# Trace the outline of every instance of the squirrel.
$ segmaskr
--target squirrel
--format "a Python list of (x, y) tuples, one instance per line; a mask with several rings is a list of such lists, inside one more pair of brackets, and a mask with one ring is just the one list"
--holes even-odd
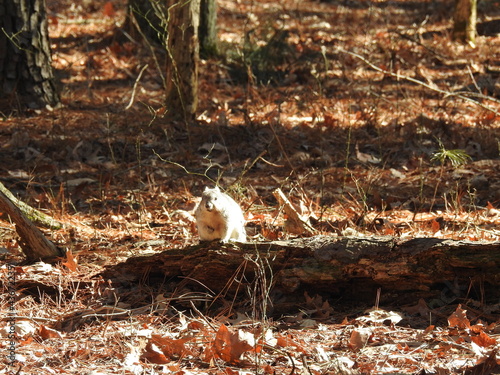
[(242, 210), (236, 201), (228, 195), (223, 193), (217, 185), (214, 189), (206, 187), (202, 195), (202, 199), (195, 211), (195, 215), (200, 239), (204, 241), (210, 241), (219, 239), (223, 242), (227, 242), (231, 240), (242, 242), (246, 241), (245, 221)]

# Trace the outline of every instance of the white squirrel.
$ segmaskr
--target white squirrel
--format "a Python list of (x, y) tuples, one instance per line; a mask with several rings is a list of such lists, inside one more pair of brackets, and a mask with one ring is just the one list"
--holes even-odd
[(224, 193), (217, 186), (213, 189), (206, 187), (202, 195), (202, 199), (195, 211), (195, 215), (199, 234), (201, 240), (210, 241), (219, 239), (223, 242), (227, 242), (231, 240), (242, 242), (246, 242), (245, 220), (240, 206), (228, 195)]

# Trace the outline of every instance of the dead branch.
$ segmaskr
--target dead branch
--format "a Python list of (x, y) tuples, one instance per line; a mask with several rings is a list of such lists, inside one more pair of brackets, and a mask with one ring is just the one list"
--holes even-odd
[(314, 228), (310, 225), (307, 218), (303, 217), (295, 208), (284, 194), (280, 188), (274, 190), (273, 194), (284, 211), (287, 216), (285, 227), (288, 232), (294, 234), (306, 234), (311, 235), (316, 232)]
[(46, 259), (61, 256), (63, 256), (62, 251), (46, 238), (40, 230), (29, 220), (26, 217), (17, 205), (13, 203), (9, 197), (4, 192), (5, 187), (2, 185), (3, 189), (0, 190), (0, 211), (8, 215), (15, 224), (17, 232), (20, 238), (18, 241), (21, 248), (29, 261), (34, 261), (40, 259)]
[(40, 225), (46, 228), (55, 230), (60, 229), (64, 226), (59, 222), (50, 216), (43, 213), (39, 211), (18, 199), (0, 182), (0, 190), (14, 205), (18, 207), (23, 214), (31, 221)]
[[(455, 93), (445, 90), (441, 89), (434, 85), (428, 84), (414, 78), (402, 75), (398, 73), (394, 73), (384, 69), (380, 68), (362, 56), (356, 53), (345, 50), (339, 46), (337, 50), (341, 52), (352, 56), (357, 58), (362, 61), (373, 69), (379, 72), (389, 75), (398, 79), (403, 79), (410, 82), (415, 83), (430, 90), (437, 92), (444, 95), (446, 97), (450, 96), (454, 96), (461, 99), (472, 103), (482, 108), (492, 112), (496, 115), (500, 115), (500, 112), (493, 108), (477, 101), (469, 97), (464, 94), (459, 92)], [(496, 102), (496, 99), (488, 97), (484, 95), (480, 98), (490, 100)]]

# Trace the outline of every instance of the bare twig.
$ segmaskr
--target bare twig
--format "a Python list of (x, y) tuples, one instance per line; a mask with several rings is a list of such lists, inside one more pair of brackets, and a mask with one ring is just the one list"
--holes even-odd
[(139, 82), (144, 72), (148, 67), (148, 64), (147, 64), (143, 66), (143, 67), (139, 73), (139, 74), (134, 84), (131, 97), (129, 104), (125, 107), (125, 111), (126, 110), (130, 109), (134, 102), (137, 88)]
[(207, 175), (207, 173), (211, 166), (210, 166), (206, 169), (205, 173), (201, 173), (189, 171), (186, 167), (176, 162), (162, 158), (154, 149), (153, 153), (162, 161), (176, 166), (182, 169), (186, 174), (204, 177), (210, 180), (212, 183), (217, 184), (217, 182), (215, 181)]
[[(357, 58), (362, 61), (373, 69), (379, 72), (389, 75), (398, 79), (403, 79), (415, 83), (433, 91), (443, 94), (446, 97), (450, 96), (454, 96), (463, 100), (470, 102), (479, 106), (482, 108), (492, 112), (496, 115), (500, 115), (500, 112), (493, 108), (477, 101), (460, 93), (455, 93), (441, 89), (432, 85), (410, 77), (391, 72), (387, 70), (380, 68), (362, 56), (356, 53), (345, 50), (339, 47), (336, 49), (341, 52), (352, 56)], [(496, 101), (495, 99), (485, 96), (483, 99), (491, 100), (492, 101)]]

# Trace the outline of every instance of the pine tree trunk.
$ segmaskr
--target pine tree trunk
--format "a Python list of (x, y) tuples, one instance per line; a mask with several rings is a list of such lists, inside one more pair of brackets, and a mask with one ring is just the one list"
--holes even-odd
[(214, 56), (217, 52), (217, 31), (216, 27), (217, 13), (216, 0), (201, 0), (200, 11), (200, 24), (199, 29), (200, 51), (201, 56)]
[(454, 23), (453, 36), (454, 38), (473, 45), (475, 44), (476, 33), (477, 13), (477, 0), (457, 0), (456, 5), (454, 16)]
[(198, 38), (198, 32), (200, 12), (200, 0), (168, 0), (167, 49), (166, 88), (167, 107), (171, 117), (185, 120), (186, 122), (192, 119), (197, 108), (198, 72), (199, 49)]
[(56, 91), (51, 63), (51, 56), (44, 0), (5, 0), (0, 3), (0, 109), (4, 111), (10, 111), (16, 106), (32, 108), (39, 108), (47, 106), (56, 106), (59, 102), (59, 97)]

